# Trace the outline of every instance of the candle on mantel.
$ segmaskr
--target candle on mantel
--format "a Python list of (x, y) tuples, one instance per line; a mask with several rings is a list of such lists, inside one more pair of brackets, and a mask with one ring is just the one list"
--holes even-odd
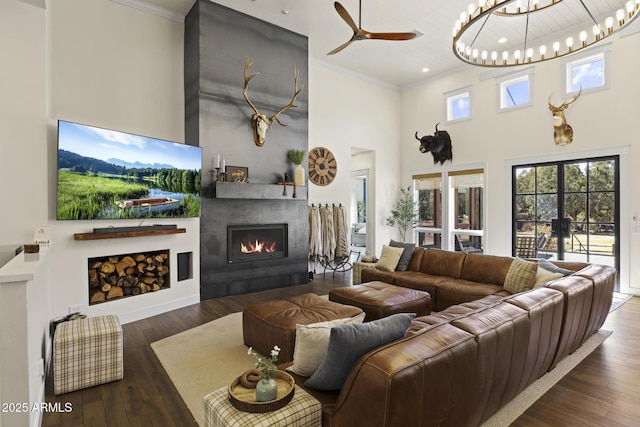
[(218, 153), (215, 164), (215, 168), (218, 169), (220, 168), (220, 156)]
[(226, 162), (224, 158), (222, 160), (222, 165), (221, 169), (224, 173), (225, 169), (225, 164)]

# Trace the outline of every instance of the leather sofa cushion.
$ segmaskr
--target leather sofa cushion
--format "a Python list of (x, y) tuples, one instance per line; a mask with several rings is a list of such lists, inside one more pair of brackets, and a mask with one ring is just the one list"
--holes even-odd
[(429, 274), (417, 272), (413, 272), (412, 274), (403, 275), (395, 277), (395, 285), (427, 292), (431, 295), (431, 303), (432, 307), (435, 307), (437, 295), (436, 289), (438, 283), (445, 280), (450, 280), (445, 277), (435, 276)]
[(466, 280), (477, 282), (493, 284), (503, 286), (504, 282), (513, 259), (509, 257), (505, 257), (489, 255), (475, 254), (467, 254), (459, 277)]
[(373, 281), (380, 281), (385, 282), (390, 284), (394, 284), (398, 277), (405, 275), (411, 275), (416, 273), (410, 270), (399, 272), (401, 271), (387, 271), (381, 270), (377, 268), (364, 268), (361, 272), (361, 283), (365, 283)]
[(465, 261), (465, 253), (459, 252), (446, 251), (438, 249), (426, 249), (423, 255), (419, 271), (436, 276), (443, 276), (457, 279), (461, 277), (461, 273), (464, 261)]
[(493, 284), (481, 283), (459, 279), (451, 279), (438, 282), (437, 293), (436, 304), (433, 310), (438, 311), (443, 310), (452, 305), (474, 301), (489, 295), (496, 295), (507, 296), (511, 294), (502, 288), (502, 286)]

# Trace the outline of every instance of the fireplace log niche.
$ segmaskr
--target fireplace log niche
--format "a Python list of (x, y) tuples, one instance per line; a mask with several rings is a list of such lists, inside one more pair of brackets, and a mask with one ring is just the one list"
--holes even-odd
[(266, 259), (284, 258), (288, 256), (288, 228), (287, 224), (254, 224), (252, 225), (228, 225), (227, 230), (227, 244), (228, 264), (234, 263)]

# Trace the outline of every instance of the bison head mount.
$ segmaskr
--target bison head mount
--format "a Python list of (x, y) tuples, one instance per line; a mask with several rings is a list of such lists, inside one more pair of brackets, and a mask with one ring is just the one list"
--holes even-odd
[(434, 159), (434, 164), (439, 162), (442, 166), (446, 160), (452, 161), (452, 146), (451, 139), (447, 131), (443, 130), (442, 131), (438, 130), (439, 122), (435, 127), (435, 133), (432, 135), (426, 135), (422, 137), (418, 137), (418, 131), (415, 135), (416, 139), (420, 141), (419, 151), (423, 153), (431, 152)]

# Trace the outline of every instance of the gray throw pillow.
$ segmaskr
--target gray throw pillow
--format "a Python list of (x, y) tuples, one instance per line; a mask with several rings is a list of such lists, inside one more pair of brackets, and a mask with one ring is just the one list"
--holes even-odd
[(548, 260), (544, 259), (540, 259), (539, 261), (538, 259), (538, 266), (548, 271), (550, 271), (556, 273), (560, 273), (566, 276), (574, 273), (574, 271), (567, 269), (565, 269), (555, 265), (554, 263)]
[(404, 337), (416, 313), (400, 313), (362, 324), (346, 324), (335, 326), (331, 330), (327, 354), (316, 371), (304, 384), (308, 388), (319, 390), (337, 390), (341, 389), (351, 369), (361, 356), (380, 346), (400, 338)]
[(405, 243), (396, 241), (392, 239), (389, 245), (390, 247), (403, 248), (403, 253), (395, 269), (397, 271), (406, 271), (410, 260), (412, 255), (415, 248), (415, 243)]

